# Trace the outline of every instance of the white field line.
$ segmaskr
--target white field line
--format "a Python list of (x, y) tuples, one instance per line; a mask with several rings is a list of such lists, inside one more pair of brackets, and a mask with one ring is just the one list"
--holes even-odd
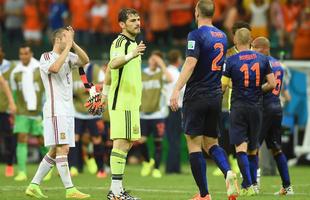
[[(175, 193), (182, 194), (193, 193), (193, 191), (191, 190), (180, 190), (160, 189), (155, 189), (139, 188), (127, 187), (130, 188), (130, 191), (146, 192), (153, 193)], [(2, 192), (9, 191), (23, 191), (25, 190), (27, 186), (2, 186), (0, 189), (0, 191), (4, 191)], [(85, 190), (108, 190), (108, 187), (78, 187), (78, 189)], [(64, 188), (62, 187), (42, 187), (43, 190), (51, 191), (60, 190), (64, 190)], [(308, 193), (295, 193), (295, 195), (302, 196), (310, 196), (310, 194)], [(262, 192), (264, 193), (259, 194), (263, 196), (266, 195), (273, 195), (273, 193), (268, 193)], [(226, 194), (226, 192), (212, 192), (212, 194)], [(309, 186), (310, 186), (310, 184), (304, 184)]]

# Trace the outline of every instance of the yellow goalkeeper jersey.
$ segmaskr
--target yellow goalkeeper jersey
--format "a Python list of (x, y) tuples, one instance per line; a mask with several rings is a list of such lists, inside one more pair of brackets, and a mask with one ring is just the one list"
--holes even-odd
[[(118, 69), (111, 69), (111, 87), (109, 93), (109, 110), (139, 110), (141, 102), (142, 90), (141, 67), (141, 56), (138, 56), (125, 64), (122, 68)], [(119, 56), (123, 56), (132, 51), (137, 47), (136, 41), (132, 40), (124, 35), (120, 34), (113, 42), (111, 46), (110, 53), (110, 58), (111, 60)]]

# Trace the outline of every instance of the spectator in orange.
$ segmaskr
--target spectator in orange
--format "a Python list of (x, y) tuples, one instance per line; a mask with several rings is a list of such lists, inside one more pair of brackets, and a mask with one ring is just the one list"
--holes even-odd
[(172, 31), (173, 41), (174, 45), (185, 45), (186, 43), (186, 39), (188, 34), (191, 30), (191, 24), (193, 20), (193, 18), (194, 0), (169, 0), (168, 6), (169, 14), (169, 20), (171, 25)]
[(153, 0), (150, 2), (149, 19), (149, 26), (151, 31), (152, 31), (154, 42), (157, 45), (169, 45), (169, 25), (168, 18), (167, 1), (163, 0)]
[(296, 59), (302, 59), (307, 60), (305, 59), (310, 59), (310, 0), (307, 0), (307, 4), (304, 6), (306, 6), (303, 11), (301, 15), (301, 20), (299, 28), (298, 27), (296, 38), (294, 43), (293, 54), (293, 58)]
[(145, 29), (146, 24), (146, 20), (149, 15), (149, 10), (150, 0), (132, 0), (131, 3), (131, 7), (138, 11), (140, 18), (141, 28), (141, 32), (138, 36), (136, 40), (139, 41), (143, 40), (144, 42), (146, 39), (146, 33), (147, 35), (150, 31), (149, 28)]
[(110, 45), (114, 39), (118, 36), (119, 32), (121, 32), (118, 20), (118, 14), (121, 9), (126, 7), (130, 7), (131, 5), (131, 1), (123, 0), (107, 0), (108, 6), (108, 20), (110, 32), (108, 41)]
[(27, 0), (23, 10), (24, 12), (24, 27), (23, 25), (24, 31), (24, 38), (27, 43), (31, 45), (33, 44), (38, 45), (41, 43), (42, 37), (42, 32), (41, 15), (38, 4), (39, 5), (37, 0)]
[(213, 25), (220, 29), (223, 28), (223, 24), (225, 20), (231, 4), (231, 1), (229, 0), (214, 0), (215, 10), (212, 20)]
[(23, 33), (22, 29), (23, 21), (23, 16), (24, 0), (6, 0), (4, 4), (5, 24), (4, 23), (7, 33), (10, 44), (16, 43), (19, 44), (23, 42)]
[(92, 43), (95, 44), (100, 44), (105, 41), (104, 40), (103, 37), (103, 33), (107, 31), (107, 25), (108, 7), (106, 1), (107, 0), (96, 0), (95, 3), (91, 9), (90, 13), (91, 19), (91, 27)]
[(252, 31), (251, 31), (253, 39), (257, 37), (264, 37), (268, 38), (269, 34), (268, 31), (268, 27), (267, 12), (269, 8), (269, 3), (265, 0), (255, 0), (250, 4), (251, 18), (251, 23)]
[(75, 34), (77, 41), (83, 45), (89, 44), (90, 40), (89, 34), (90, 24), (90, 11), (94, 2), (91, 0), (70, 0), (68, 1), (69, 5), (69, 9), (71, 16), (71, 25), (75, 31)]
[(284, 24), (285, 32), (284, 30), (285, 35), (284, 36), (284, 40), (289, 42), (287, 42), (285, 43), (287, 48), (290, 49), (295, 39), (296, 32), (298, 24), (298, 18), (299, 18), (302, 7), (300, 1), (298, 0), (287, 0), (287, 1), (282, 7), (283, 16), (284, 20)]
[(238, 21), (244, 21), (244, 22), (248, 21), (249, 17), (249, 13), (248, 12), (243, 6), (243, 0), (231, 0), (229, 8), (227, 11), (226, 17), (223, 24), (225, 30), (229, 37), (229, 40), (232, 44), (233, 42), (233, 36), (232, 29), (234, 24)]

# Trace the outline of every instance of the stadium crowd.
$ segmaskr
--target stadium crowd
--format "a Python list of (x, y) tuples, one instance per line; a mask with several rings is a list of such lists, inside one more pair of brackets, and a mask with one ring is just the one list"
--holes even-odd
[[(141, 14), (141, 25), (143, 30), (143, 39), (157, 45), (165, 45), (163, 46), (177, 45), (181, 46), (185, 44), (188, 32), (194, 28), (194, 16), (192, 11), (196, 2), (192, 0), (133, 0), (129, 1), (125, 0), (83, 0), (79, 1), (69, 0), (2, 0), (0, 4), (0, 20), (2, 33), (2, 37), (10, 43), (22, 43), (24, 40), (29, 43), (35, 45), (39, 45), (48, 41), (44, 39), (54, 30), (65, 25), (70, 25), (75, 29), (77, 41), (84, 46), (91, 46), (95, 44), (109, 45), (117, 35), (120, 30), (117, 19), (118, 9), (126, 7), (133, 7)], [(259, 35), (271, 38), (271, 47), (276, 50), (283, 49), (288, 52), (287, 56), (295, 59), (309, 58), (309, 52), (300, 50), (310, 46), (310, 0), (217, 0), (215, 3), (216, 8), (213, 21), (216, 26), (225, 31), (231, 36), (230, 30), (234, 22), (241, 20), (249, 22), (253, 30), (252, 33), (254, 38)]]

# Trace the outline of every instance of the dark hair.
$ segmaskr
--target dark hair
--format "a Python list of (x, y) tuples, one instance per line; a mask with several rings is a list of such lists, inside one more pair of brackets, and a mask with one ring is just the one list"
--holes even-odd
[(249, 23), (242, 21), (238, 21), (234, 23), (232, 28), (232, 32), (234, 36), (235, 34), (238, 29), (245, 28), (249, 30), (250, 31), (251, 31), (251, 27)]
[(127, 19), (128, 19), (130, 15), (138, 15), (138, 13), (135, 9), (129, 8), (124, 8), (123, 10), (122, 8), (118, 15), (118, 20), (119, 22), (123, 22), (125, 23)]
[(206, 17), (209, 18), (213, 17), (214, 12), (215, 8), (213, 0), (199, 0), (197, 4), (197, 7), (199, 11), (202, 16), (202, 17)]
[(63, 27), (61, 28), (59, 28), (54, 31), (53, 30), (51, 41), (52, 41), (52, 45), (53, 43), (54, 45), (56, 38), (60, 38), (62, 33), (66, 30), (69, 30), (67, 28)]
[(23, 43), (24, 44), (20, 45), (19, 49), (24, 48), (29, 48), (30, 52), (32, 52), (31, 46), (29, 44)]
[(168, 60), (170, 64), (176, 63), (178, 60), (182, 55), (180, 51), (181, 50), (173, 49), (169, 51), (168, 54)]
[(164, 54), (159, 50), (155, 50), (153, 51), (152, 51), (151, 55), (156, 55), (160, 57), (162, 59), (164, 59)]

